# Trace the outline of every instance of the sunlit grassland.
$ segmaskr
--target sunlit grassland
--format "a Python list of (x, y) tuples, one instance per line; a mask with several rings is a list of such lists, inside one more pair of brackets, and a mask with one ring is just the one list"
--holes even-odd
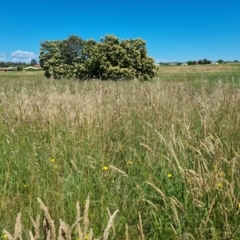
[(174, 81), (178, 80), (190, 81), (194, 80), (198, 80), (198, 82), (206, 79), (215, 82), (219, 80), (223, 82), (230, 82), (228, 81), (234, 82), (239, 80), (240, 63), (232, 63), (230, 64), (208, 65), (183, 66), (160, 66), (159, 69), (160, 69), (159, 73), (158, 78), (164, 80), (174, 80)]
[(22, 213), (23, 239), (27, 239), (27, 233), (31, 228), (30, 216), (35, 217), (41, 212), (37, 198), (41, 198), (58, 227), (59, 218), (72, 225), (76, 219), (76, 201), (84, 207), (88, 195), (90, 200), (89, 219), (95, 237), (100, 237), (108, 222), (109, 214), (113, 214), (115, 210), (119, 210), (114, 220), (114, 226), (110, 232), (110, 239), (240, 239), (240, 233), (240, 147), (239, 143), (240, 137), (240, 65), (234, 65), (161, 67), (156, 80), (152, 82), (122, 81), (118, 82), (108, 81), (96, 81), (48, 80), (44, 78), (42, 72), (32, 73), (0, 73), (0, 232), (5, 228), (12, 234), (18, 212)]

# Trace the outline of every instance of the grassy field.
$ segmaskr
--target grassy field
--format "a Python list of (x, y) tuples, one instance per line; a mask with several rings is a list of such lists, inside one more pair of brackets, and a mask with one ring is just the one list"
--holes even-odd
[[(45, 79), (42, 72), (18, 72), (0, 73), (0, 229), (3, 233), (0, 238), (5, 239), (16, 239), (22, 234), (23, 239), (55, 239), (60, 235), (59, 239), (90, 239), (94, 238), (107, 239), (202, 239), (240, 239), (240, 144), (240, 64), (227, 64), (223, 65), (191, 66), (161, 66), (154, 82), (122, 81), (95, 81), (49, 80)], [(42, 228), (43, 218), (45, 222)]]

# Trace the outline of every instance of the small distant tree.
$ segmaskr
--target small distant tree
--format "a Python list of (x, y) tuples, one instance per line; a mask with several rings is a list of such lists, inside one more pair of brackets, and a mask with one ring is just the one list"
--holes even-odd
[(210, 64), (211, 62), (211, 61), (207, 59), (203, 59), (202, 62), (202, 64)]
[(211, 61), (207, 59), (202, 59), (204, 60), (200, 60), (199, 59), (198, 64), (211, 64)]
[(188, 61), (187, 64), (190, 65), (196, 65), (198, 63), (195, 61)]
[(165, 66), (170, 65), (168, 63), (164, 62), (159, 62), (159, 65), (161, 65)]
[(17, 67), (18, 72), (19, 71), (23, 71), (23, 66), (19, 65)]
[(32, 66), (38, 64), (36, 60), (34, 59), (32, 59), (30, 65)]
[(223, 62), (225, 61), (221, 60), (216, 61), (220, 64), (225, 63)]

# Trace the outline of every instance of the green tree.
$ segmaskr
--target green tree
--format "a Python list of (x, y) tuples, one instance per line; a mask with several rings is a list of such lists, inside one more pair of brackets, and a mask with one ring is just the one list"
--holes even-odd
[(36, 65), (38, 64), (36, 60), (34, 59), (32, 59), (30, 64), (31, 66)]
[(203, 59), (202, 62), (202, 64), (210, 64), (211, 62), (211, 61), (207, 59)]
[(199, 59), (198, 64), (210, 64), (211, 62), (211, 61), (207, 59), (202, 59), (204, 60), (200, 60)]
[(137, 78), (143, 80), (150, 80), (155, 76), (157, 68), (153, 59), (147, 56), (146, 43), (141, 39), (120, 40), (116, 37), (112, 35), (107, 35), (101, 39), (98, 43), (93, 40), (89, 40), (85, 41), (76, 36), (71, 36), (67, 39), (62, 41), (46, 41), (41, 43), (40, 56), (40, 63), (45, 72), (46, 77), (61, 78), (75, 78), (79, 79), (96, 78), (104, 80), (110, 79), (114, 80), (123, 79), (130, 79)]
[[(65, 70), (61, 68), (64, 66), (64, 62), (60, 52), (59, 44), (60, 46), (60, 41), (44, 41), (46, 42), (41, 42), (40, 56), (39, 57), (41, 66), (45, 72), (45, 76), (49, 78), (51, 77), (54, 78), (62, 78), (63, 74), (65, 74)], [(63, 70), (61, 75), (61, 69)]]
[(196, 65), (198, 63), (195, 61), (188, 61), (187, 64), (190, 65)]
[(17, 67), (18, 72), (19, 71), (23, 71), (23, 66), (19, 65)]

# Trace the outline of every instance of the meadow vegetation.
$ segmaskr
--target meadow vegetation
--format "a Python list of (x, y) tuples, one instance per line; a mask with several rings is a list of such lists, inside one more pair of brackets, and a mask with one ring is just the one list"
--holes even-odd
[(216, 66), (173, 66), (159, 67), (159, 74), (153, 82), (123, 81), (82, 81), (45, 79), (42, 72), (0, 73), (0, 211), (0, 230), (2, 239), (122, 239), (240, 239), (240, 174), (240, 64)]

